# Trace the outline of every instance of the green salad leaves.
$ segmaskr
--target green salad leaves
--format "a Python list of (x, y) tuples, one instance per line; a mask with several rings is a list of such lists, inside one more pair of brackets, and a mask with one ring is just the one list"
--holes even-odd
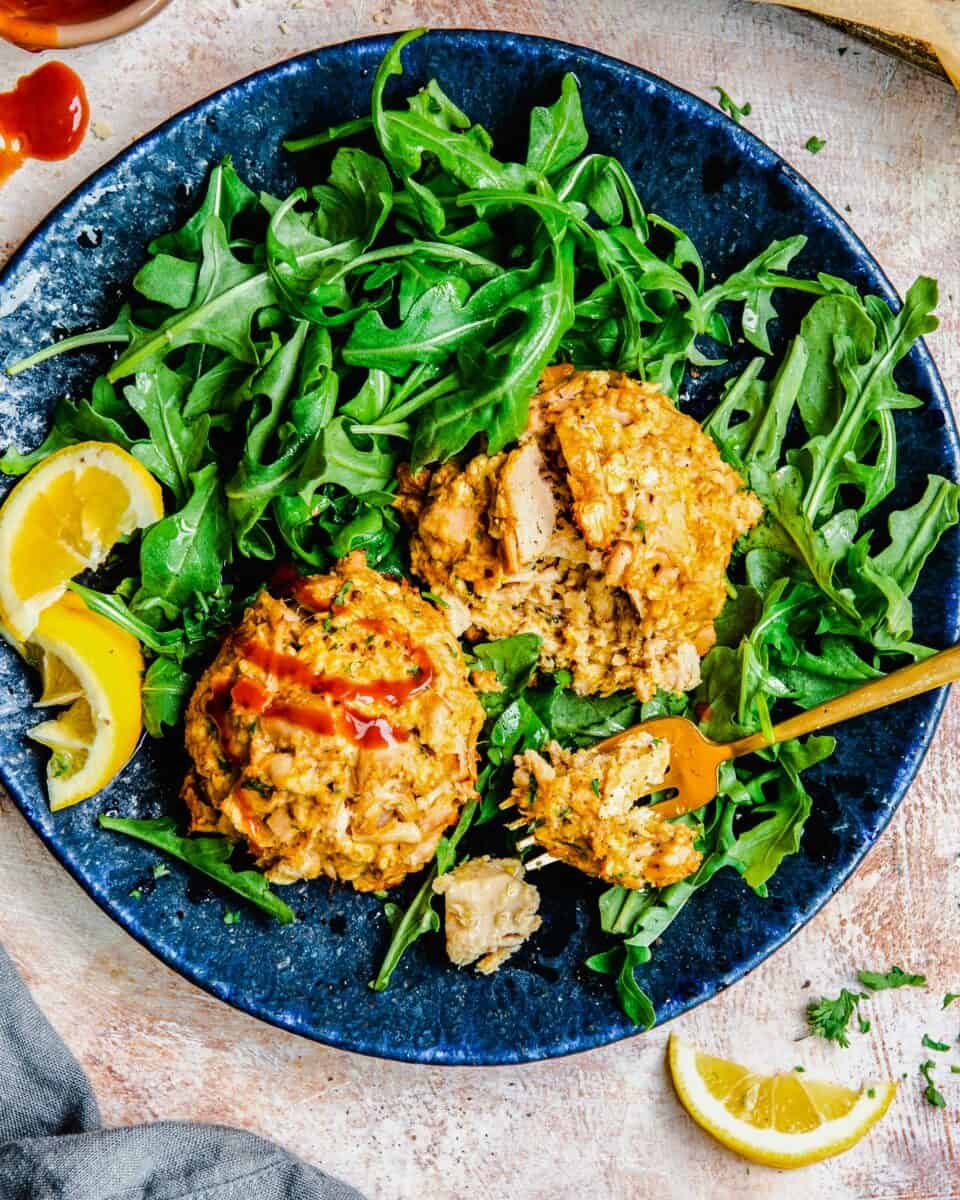
[[(370, 114), (285, 144), (318, 182), (281, 198), (251, 190), (227, 159), (214, 168), (196, 211), (182, 227), (153, 240), (130, 300), (110, 326), (39, 348), (7, 371), (14, 375), (59, 353), (112, 345), (119, 352), (84, 398), (62, 398), (43, 446), (2, 455), (0, 470), (20, 475), (60, 447), (90, 438), (111, 441), (135, 455), (164, 486), (168, 513), (123, 554), (108, 586), (71, 585), (87, 604), (137, 636), (150, 659), (144, 686), (145, 727), (156, 737), (175, 725), (203, 660), (279, 559), (316, 571), (357, 547), (382, 571), (405, 571), (405, 546), (392, 504), (398, 463), (421, 467), (477, 445), (498, 452), (524, 430), (530, 395), (550, 362), (626, 370), (677, 398), (687, 371), (707, 372), (746, 345), (756, 356), (725, 378), (704, 428), (765, 504), (766, 518), (738, 547), (714, 647), (703, 660), (700, 686), (688, 696), (577, 696), (567, 676), (537, 674), (539, 640), (530, 633), (471, 648), (475, 668), (495, 673), (501, 690), (482, 695), (486, 713), (478, 791), (405, 909), (392, 900), (385, 911), (393, 934), (373, 988), (386, 988), (407, 947), (439, 926), (431, 884), (496, 829), (516, 754), (552, 740), (583, 747), (655, 714), (686, 714), (714, 739), (738, 738), (931, 651), (914, 639), (911, 597), (924, 563), (958, 516), (958, 487), (936, 475), (907, 506), (895, 506), (898, 421), (921, 401), (900, 389), (896, 370), (916, 340), (935, 327), (936, 284), (919, 278), (898, 313), (835, 276), (790, 274), (805, 238), (779, 239), (725, 279), (714, 279), (685, 232), (645, 207), (622, 163), (590, 149), (576, 79), (567, 75), (553, 104), (533, 109), (523, 162), (497, 158), (490, 134), (459, 109), (435, 79), (395, 108), (386, 99), (415, 31), (399, 37), (384, 57), (373, 84)], [(585, 965), (613, 980), (628, 1018), (646, 1028), (656, 1017), (637, 975), (685, 904), (722, 869), (736, 872), (760, 897), (800, 841), (814, 802), (803, 777), (833, 752), (832, 737), (811, 737), (724, 766), (718, 799), (692, 817), (704, 859), (696, 875), (663, 889), (599, 893), (599, 924), (611, 941)], [(225, 842), (179, 838), (170, 822), (103, 820), (107, 827), (143, 838), (204, 870), (284, 921), (286, 909), (253, 872), (233, 872)], [(771, 357), (775, 291), (787, 289), (811, 298), (798, 332), (776, 363)], [(816, 1023), (839, 1040), (857, 997), (818, 1011)], [(750, 111), (721, 93), (721, 104), (736, 121)], [(863, 986), (898, 986), (891, 973)]]

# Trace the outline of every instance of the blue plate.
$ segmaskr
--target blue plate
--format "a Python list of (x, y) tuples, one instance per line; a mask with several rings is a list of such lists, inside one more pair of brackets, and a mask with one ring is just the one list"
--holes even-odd
[[(0, 775), (46, 844), (101, 906), (170, 966), (226, 1001), (289, 1030), (336, 1046), (415, 1062), (486, 1064), (543, 1059), (608, 1043), (632, 1032), (605, 980), (581, 968), (585, 957), (603, 945), (596, 918), (597, 886), (563, 866), (542, 872), (544, 926), (521, 953), (489, 979), (448, 966), (438, 938), (419, 943), (405, 958), (389, 991), (376, 995), (368, 987), (388, 935), (379, 901), (318, 882), (284, 889), (299, 921), (283, 929), (245, 908), (239, 925), (224, 925), (225, 898), (205, 893), (177, 865), (150, 890), (155, 852), (96, 828), (100, 810), (147, 817), (178, 810), (177, 790), (183, 767), (175, 742), (147, 744), (104, 795), (55, 817), (45, 807), (42, 754), (27, 746), (23, 731), (38, 719), (30, 706), (35, 680), (6, 649), (0, 658)], [(563, 72), (574, 71), (580, 80), (592, 148), (621, 157), (648, 206), (690, 232), (710, 272), (728, 273), (775, 239), (802, 231), (810, 238), (797, 272), (830, 271), (893, 302), (895, 293), (873, 259), (835, 211), (776, 154), (715, 109), (649, 73), (580, 48), (533, 37), (463, 31), (434, 33), (409, 47), (395, 95), (436, 75), (458, 104), (493, 131), (504, 154), (518, 149), (531, 105), (556, 97)], [(307, 155), (293, 159), (280, 148), (282, 138), (368, 112), (371, 78), (390, 40), (383, 38), (330, 47), (266, 70), (194, 106), (143, 139), (91, 178), (42, 224), (10, 263), (0, 285), (0, 364), (48, 343), (53, 336), (111, 320), (152, 236), (183, 222), (211, 165), (228, 153), (251, 186), (283, 194), (318, 168)], [(881, 832), (911, 781), (936, 727), (944, 697), (932, 694), (842, 728), (837, 756), (810, 775), (815, 804), (800, 853), (786, 860), (762, 901), (731, 873), (723, 873), (682, 912), (642, 976), (663, 1021), (717, 994), (782, 944), (838, 889)], [(900, 505), (917, 499), (929, 471), (957, 477), (958, 437), (939, 376), (922, 346), (902, 366), (900, 384), (928, 402), (920, 412), (897, 413), (901, 450)], [(58, 359), (0, 386), (0, 444), (33, 445), (41, 439), (55, 397), (85, 391), (98, 362), (94, 352)], [(926, 568), (917, 595), (918, 638), (938, 646), (956, 641), (958, 537), (953, 530)], [(683, 400), (698, 415), (718, 395), (718, 374), (706, 372)], [(805, 306), (789, 294), (780, 297), (779, 345), (792, 333)]]

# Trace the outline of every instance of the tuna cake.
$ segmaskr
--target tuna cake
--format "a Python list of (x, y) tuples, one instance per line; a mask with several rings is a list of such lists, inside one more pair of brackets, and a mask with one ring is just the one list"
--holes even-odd
[(613, 371), (578, 371), (565, 364), (547, 369), (531, 404), (527, 428), (516, 449), (401, 476), (398, 506), (411, 525), (411, 569), (449, 604), (448, 616), (456, 633), (494, 639), (531, 631), (542, 637), (541, 663), (546, 670), (568, 669), (579, 694), (606, 694), (628, 687), (645, 700), (658, 690), (685, 691), (699, 683), (700, 659), (715, 642), (714, 621), (726, 599), (726, 571), (735, 541), (761, 518), (762, 507), (700, 427), (653, 387)]
[(638, 727), (609, 748), (591, 748), (568, 752), (552, 741), (545, 749), (545, 756), (532, 750), (516, 757), (513, 791), (508, 800), (529, 823), (533, 839), (553, 857), (588, 874), (633, 889), (669, 886), (696, 872), (703, 858), (695, 844), (701, 831), (698, 827), (665, 819), (637, 801), (664, 787), (670, 762), (670, 746)]
[(432, 860), (441, 833), (456, 820), (463, 803), (476, 792), (476, 745), (484, 714), (469, 684), (462, 651), (440, 612), (412, 588), (369, 569), (361, 551), (341, 560), (330, 574), (299, 579), (283, 598), (263, 593), (249, 609), (200, 680), (190, 702), (186, 720), (186, 746), (194, 764), (182, 788), (195, 831), (217, 832), (244, 841), (260, 867), (275, 884), (327, 875), (365, 892), (394, 886)]

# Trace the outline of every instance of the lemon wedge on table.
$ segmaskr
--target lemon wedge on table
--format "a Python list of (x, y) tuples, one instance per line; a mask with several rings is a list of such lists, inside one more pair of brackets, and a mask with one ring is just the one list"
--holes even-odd
[(84, 800), (105, 787), (124, 766), (136, 749), (142, 730), (141, 707), (142, 657), (138, 641), (108, 619), (89, 611), (78, 597), (68, 593), (42, 612), (27, 647), (32, 660), (41, 654), (44, 688), (39, 705), (71, 703), (66, 710), (29, 730), (27, 735), (52, 751), (46, 772), (51, 810), (57, 811)]
[(120, 447), (107, 443), (85, 442), (60, 450), (36, 466), (13, 488), (0, 509), (0, 612), (4, 626), (21, 643), (31, 636), (43, 611), (63, 595), (68, 581), (82, 572), (100, 566), (118, 539), (157, 521), (164, 515), (160, 485), (136, 459)]
[(754, 1162), (784, 1169), (803, 1166), (840, 1153), (855, 1145), (884, 1115), (896, 1092), (896, 1083), (876, 1083), (857, 1091), (832, 1083), (813, 1080), (798, 1072), (763, 1076), (742, 1065), (704, 1054), (673, 1033), (669, 1042), (669, 1063), (673, 1081), (684, 1108), (700, 1126), (727, 1147)]

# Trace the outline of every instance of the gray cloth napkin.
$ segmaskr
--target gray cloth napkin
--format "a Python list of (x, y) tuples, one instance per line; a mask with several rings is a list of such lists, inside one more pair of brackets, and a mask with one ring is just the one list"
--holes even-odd
[(241, 1130), (182, 1122), (167, 1122), (108, 1130), (102, 1128), (97, 1104), (85, 1073), (36, 1006), (5, 951), (0, 946), (0, 1200), (363, 1200), (355, 1190), (302, 1162), (265, 1139)]

